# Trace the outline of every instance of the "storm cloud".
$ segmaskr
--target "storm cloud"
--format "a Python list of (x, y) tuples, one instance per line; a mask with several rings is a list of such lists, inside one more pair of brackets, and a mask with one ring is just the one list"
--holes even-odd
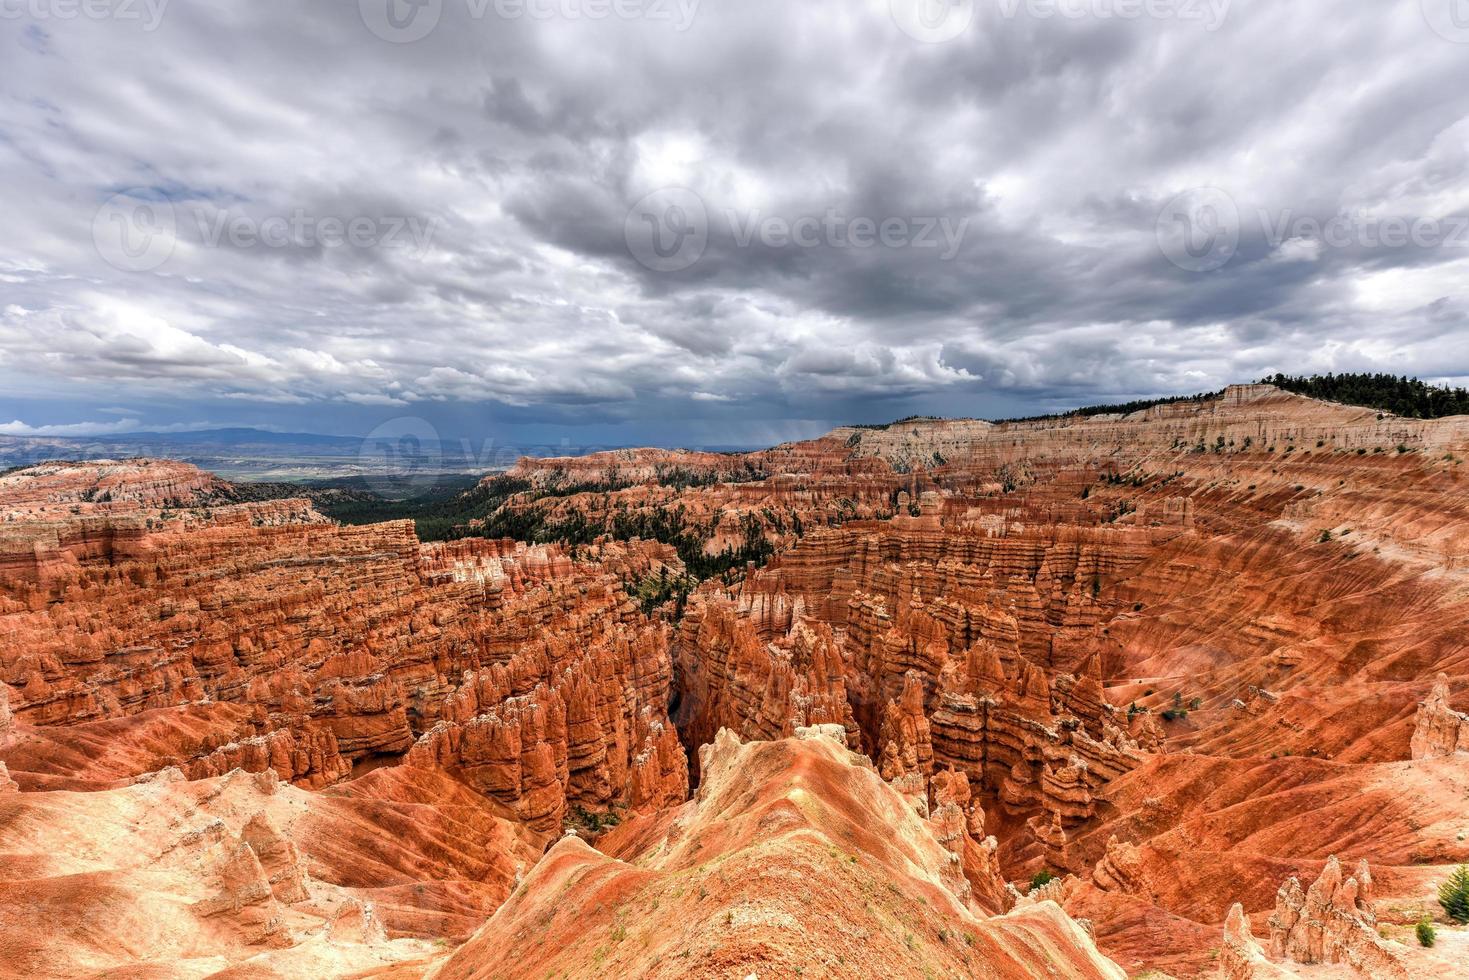
[(1203, 390), (1277, 371), (1377, 369), (1459, 381), (1469, 375), (1469, 75), (1469, 25), (1453, 17), (1455, 0), (1322, 0), (803, 0), (0, 0), (0, 176), (8, 218), (0, 247), (0, 416), (22, 427), (115, 423), (101, 406), (121, 406), (147, 426), (209, 418), (311, 431), (364, 431), (395, 415), (421, 416), (458, 433), (503, 424), (595, 428), (597, 441), (753, 443), (918, 412), (1011, 415), (1139, 395)]

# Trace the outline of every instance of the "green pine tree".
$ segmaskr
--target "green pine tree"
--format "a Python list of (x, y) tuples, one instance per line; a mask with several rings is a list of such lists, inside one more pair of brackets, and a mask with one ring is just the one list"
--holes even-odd
[(1469, 865), (1460, 865), (1439, 888), (1439, 903), (1453, 920), (1460, 924), (1469, 924)]

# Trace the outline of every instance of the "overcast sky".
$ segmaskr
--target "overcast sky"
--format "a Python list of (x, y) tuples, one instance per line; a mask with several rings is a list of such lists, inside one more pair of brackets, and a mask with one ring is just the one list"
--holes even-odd
[(215, 424), (357, 434), (399, 417), (423, 418), (447, 435), (600, 444), (753, 445), (917, 413), (1000, 417), (1149, 394), (1202, 391), (1278, 370), (1381, 369), (1439, 379), (1469, 376), (1469, 0), (967, 0), (0, 0), (0, 433), (121, 431)]

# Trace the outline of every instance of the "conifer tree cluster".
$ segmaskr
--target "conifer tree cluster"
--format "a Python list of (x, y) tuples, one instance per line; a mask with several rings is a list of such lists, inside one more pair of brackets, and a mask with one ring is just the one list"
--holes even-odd
[(1417, 379), (1386, 374), (1349, 373), (1311, 376), (1291, 376), (1280, 374), (1262, 379), (1262, 383), (1272, 384), (1284, 390), (1318, 399), (1373, 409), (1407, 418), (1431, 419), (1457, 415), (1469, 415), (1469, 390), (1431, 385)]

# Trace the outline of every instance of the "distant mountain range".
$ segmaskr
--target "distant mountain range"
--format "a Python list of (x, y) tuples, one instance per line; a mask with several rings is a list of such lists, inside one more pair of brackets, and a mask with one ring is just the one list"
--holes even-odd
[[(239, 427), (180, 432), (146, 432), (90, 436), (0, 436), (0, 471), (47, 461), (71, 461), (108, 458), (158, 457), (188, 462), (234, 481), (281, 482), (330, 481), (375, 477), (407, 467), (417, 474), (481, 475), (508, 467), (520, 456), (578, 455), (577, 448), (556, 445), (526, 446), (490, 445), (479, 451), (462, 440), (417, 439), (401, 446), (395, 436), (372, 438), (289, 432)], [(714, 447), (714, 451), (740, 451), (749, 447)], [(603, 450), (621, 447), (599, 446)]]
[[(43, 436), (34, 437), (0, 436), (0, 468), (10, 468), (55, 460), (78, 460), (102, 458), (163, 457), (189, 462), (233, 480), (311, 480), (344, 478), (368, 474), (381, 462), (387, 441), (368, 442), (362, 438), (309, 433), (288, 433), (241, 427), (181, 432), (149, 432), (77, 437)], [(431, 441), (417, 448), (433, 468), (445, 472), (481, 472), (487, 468), (477, 460), (467, 460), (457, 443)]]

